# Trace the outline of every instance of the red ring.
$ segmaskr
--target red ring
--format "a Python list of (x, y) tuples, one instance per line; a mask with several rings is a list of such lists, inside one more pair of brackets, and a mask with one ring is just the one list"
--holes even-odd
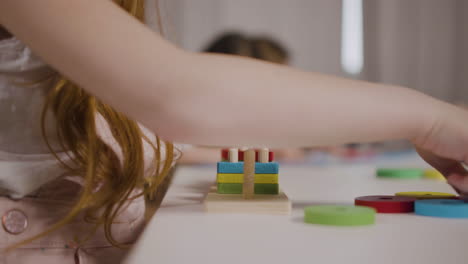
[(355, 198), (355, 205), (366, 206), (374, 208), (379, 213), (405, 213), (414, 212), (414, 203), (416, 199), (410, 197), (394, 196), (380, 196), (364, 196)]

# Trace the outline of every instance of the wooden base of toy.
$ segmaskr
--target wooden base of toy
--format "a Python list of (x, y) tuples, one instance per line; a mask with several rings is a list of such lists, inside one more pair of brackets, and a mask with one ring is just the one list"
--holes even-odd
[(291, 202), (284, 192), (280, 191), (278, 195), (254, 195), (252, 199), (244, 199), (242, 194), (218, 194), (216, 191), (216, 186), (212, 186), (210, 191), (205, 198), (204, 203), (205, 211), (209, 213), (244, 213), (265, 214), (286, 215), (291, 213)]

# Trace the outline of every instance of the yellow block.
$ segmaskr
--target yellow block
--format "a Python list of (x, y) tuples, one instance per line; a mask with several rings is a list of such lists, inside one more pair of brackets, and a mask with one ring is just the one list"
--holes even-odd
[[(243, 174), (236, 174), (220, 173), (218, 174), (217, 175), (217, 182), (220, 183), (243, 183)], [(254, 183), (260, 183), (277, 184), (278, 182), (278, 174), (255, 174), (254, 179)]]
[(434, 169), (427, 169), (429, 170), (425, 170), (424, 174), (424, 178), (434, 180), (442, 181), (446, 181), (446, 178), (438, 171)]
[(451, 198), (456, 197), (456, 195), (448, 193), (434, 192), (424, 192), (419, 191), (415, 192), (401, 192), (394, 194), (397, 196), (402, 196), (415, 198), (420, 199), (438, 199)]

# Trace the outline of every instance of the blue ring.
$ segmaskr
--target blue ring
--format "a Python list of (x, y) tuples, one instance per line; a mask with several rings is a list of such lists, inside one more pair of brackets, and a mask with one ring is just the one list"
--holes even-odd
[(425, 216), (439, 217), (446, 218), (468, 218), (468, 203), (461, 200), (449, 199), (434, 199), (432, 200), (417, 200), (415, 203), (415, 214)]

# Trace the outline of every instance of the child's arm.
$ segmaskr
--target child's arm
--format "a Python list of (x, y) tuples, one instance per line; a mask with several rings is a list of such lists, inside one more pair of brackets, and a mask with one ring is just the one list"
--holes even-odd
[(1, 0), (0, 5), (0, 22), (28, 44), (50, 64), (100, 98), (137, 119), (158, 132), (163, 138), (202, 145), (246, 145), (293, 146), (337, 144), (352, 141), (370, 141), (391, 138), (409, 138), (415, 136), (421, 127), (425, 129), (432, 121), (432, 113), (427, 111), (433, 100), (416, 92), (401, 88), (348, 80), (314, 73), (308, 73), (286, 67), (239, 57), (189, 53), (176, 48), (126, 14), (110, 1), (81, 0), (77, 1), (49, 0), (34, 1), (22, 0)]
[[(23, 0), (0, 0), (0, 22), (29, 45), (48, 62), (70, 78), (103, 100), (140, 121), (166, 139), (205, 145), (266, 145), (271, 147), (323, 145), (400, 138), (410, 139), (422, 148), (450, 159), (468, 161), (468, 113), (415, 91), (402, 88), (348, 80), (315, 73), (308, 73), (286, 67), (246, 59), (219, 55), (193, 54), (176, 48), (117, 8), (111, 1), (82, 0), (78, 1), (48, 0), (35, 1)], [(446, 166), (447, 162), (441, 159), (436, 160)]]

